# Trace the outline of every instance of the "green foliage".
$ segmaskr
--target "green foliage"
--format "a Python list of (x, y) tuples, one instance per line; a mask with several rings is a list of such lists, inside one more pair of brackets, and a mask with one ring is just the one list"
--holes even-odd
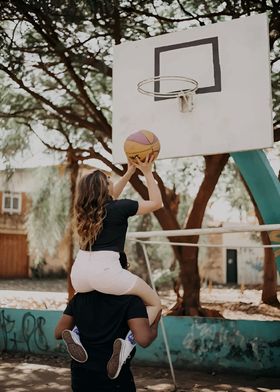
[(16, 110), (20, 110), (22, 117), (26, 103), (26, 98), (18, 92), (13, 94), (13, 88), (1, 74), (0, 76), (0, 81), (1, 85), (0, 90), (0, 112), (6, 113), (0, 117), (0, 153), (3, 159), (3, 162), (7, 167), (10, 166), (10, 160), (17, 154), (29, 149), (29, 139), (27, 134), (25, 125), (22, 124), (22, 121), (18, 122), (14, 117), (10, 115), (11, 102), (14, 102)]
[(30, 207), (26, 221), (26, 225), (29, 243), (31, 251), (35, 254), (38, 260), (43, 258), (47, 254), (54, 256), (58, 244), (64, 236), (69, 221), (70, 205), (70, 183), (68, 175), (61, 175), (56, 167), (50, 167), (48, 168), (42, 168), (34, 170), (34, 183), (37, 184), (37, 189), (30, 194)]
[(229, 202), (232, 208), (234, 208), (240, 211), (240, 214), (243, 210), (246, 213), (253, 210), (254, 208), (249, 195), (243, 183), (239, 172), (232, 158), (230, 158), (221, 175), (218, 184), (213, 193), (209, 202), (211, 203), (223, 198)]
[(0, 151), (3, 158), (3, 163), (4, 163), (8, 164), (11, 158), (12, 157), (16, 155), (17, 153), (22, 151), (28, 148), (28, 146), (29, 146), (27, 137), (17, 129), (18, 130), (2, 131), (1, 130), (0, 137)]

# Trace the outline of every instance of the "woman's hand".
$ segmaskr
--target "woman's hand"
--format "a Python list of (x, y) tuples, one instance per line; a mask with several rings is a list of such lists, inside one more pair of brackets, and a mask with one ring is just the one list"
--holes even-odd
[(138, 158), (136, 158), (136, 162), (134, 163), (133, 163), (135, 167), (139, 169), (144, 175), (146, 175), (150, 173), (152, 173), (152, 169), (154, 161), (154, 154), (149, 155), (151, 156), (147, 155), (147, 156), (144, 162), (143, 162)]

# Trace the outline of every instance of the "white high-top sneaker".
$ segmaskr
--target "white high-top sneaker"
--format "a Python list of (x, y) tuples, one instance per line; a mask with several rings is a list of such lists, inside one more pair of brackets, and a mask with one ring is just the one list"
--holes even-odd
[(113, 379), (117, 378), (121, 370), (122, 366), (125, 362), (128, 357), (135, 346), (135, 344), (132, 344), (128, 339), (124, 340), (124, 339), (119, 338), (115, 340), (113, 347), (113, 352), (111, 357), (107, 364), (107, 372), (109, 379)]
[[(82, 363), (86, 362), (88, 358), (88, 355), (80, 340), (79, 335), (75, 330), (75, 327), (72, 331), (67, 329), (62, 332), (62, 337), (66, 345), (68, 351), (71, 357), (76, 361)], [(76, 329), (78, 332), (77, 328)]]

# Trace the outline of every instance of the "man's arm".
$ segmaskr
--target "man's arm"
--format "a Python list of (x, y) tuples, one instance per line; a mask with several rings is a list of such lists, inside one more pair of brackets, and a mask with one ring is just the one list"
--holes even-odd
[(128, 325), (133, 334), (136, 341), (140, 346), (145, 347), (149, 346), (157, 336), (158, 328), (158, 324), (160, 320), (161, 316), (161, 311), (160, 311), (152, 325), (150, 326), (147, 318), (133, 318), (128, 320)]
[(68, 329), (72, 330), (74, 327), (74, 319), (72, 316), (65, 314), (63, 314), (61, 318), (60, 318), (56, 327), (54, 333), (56, 339), (62, 339), (62, 334), (63, 330)]

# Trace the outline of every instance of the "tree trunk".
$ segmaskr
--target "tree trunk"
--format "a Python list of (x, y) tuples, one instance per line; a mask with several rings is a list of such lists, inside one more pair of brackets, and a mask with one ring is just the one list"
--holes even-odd
[[(272, 248), (264, 248), (264, 263), (263, 280), (262, 301), (266, 304), (274, 306), (280, 306), (277, 296), (277, 271), (276, 267), (275, 256)], [(247, 184), (241, 174), (240, 174), (244, 184), (247, 190), (251, 200), (254, 206), (256, 216), (261, 226), (264, 222), (260, 212), (253, 195)], [(271, 245), (271, 241), (267, 232), (261, 232), (261, 236), (263, 245)]]
[(71, 215), (70, 213), (71, 219), (68, 228), (68, 249), (67, 272), (67, 276), (68, 298), (68, 302), (72, 298), (75, 292), (72, 285), (70, 276), (71, 270), (73, 263), (74, 243), (73, 226), (73, 216), (75, 197), (75, 192), (77, 179), (79, 170), (79, 166), (77, 161), (73, 159), (69, 153), (68, 158), (68, 162), (67, 169), (70, 174), (70, 180), (71, 200), (70, 207)]
[[(264, 265), (263, 284), (262, 297), (262, 301), (266, 304), (279, 307), (280, 305), (277, 296), (277, 273), (274, 253), (272, 248), (264, 248)], [(262, 241), (264, 245), (271, 245), (269, 236), (267, 232), (261, 232)], [(261, 222), (259, 219), (259, 223), (262, 224)]]
[[(193, 204), (193, 206), (187, 222), (185, 226), (186, 229), (197, 228), (201, 228), (202, 222), (208, 202), (214, 190), (222, 171), (227, 163), (229, 156), (228, 154), (218, 154), (220, 155), (205, 156), (205, 175)], [(200, 302), (200, 279), (198, 267), (198, 247), (182, 247), (181, 249), (179, 261), (181, 269), (181, 280), (183, 288), (183, 297), (184, 315), (201, 315)], [(197, 244), (199, 240), (199, 235), (194, 236), (189, 236), (187, 241), (193, 243)]]

